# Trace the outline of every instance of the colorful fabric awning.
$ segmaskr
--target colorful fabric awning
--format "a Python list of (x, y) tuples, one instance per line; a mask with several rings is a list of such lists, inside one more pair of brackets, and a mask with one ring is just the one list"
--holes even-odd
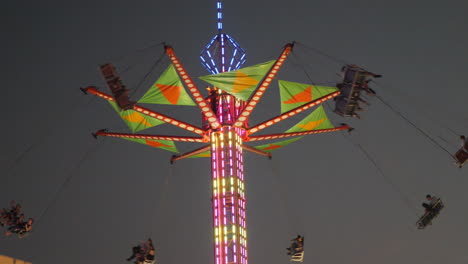
[(138, 102), (141, 103), (162, 104), (177, 105), (187, 105), (194, 106), (195, 104), (188, 94), (185, 90), (183, 85), (173, 65), (171, 64), (158, 79), (143, 96)]
[(270, 61), (263, 63), (252, 66), (246, 67), (235, 71), (225, 72), (213, 75), (209, 75), (200, 77), (199, 78), (205, 81), (226, 92), (227, 92), (244, 101), (247, 101), (259, 83), (264, 77), (266, 73), (270, 70), (275, 61)]
[(278, 83), (279, 83), (281, 106), (281, 113), (284, 113), (298, 107), (310, 102), (318, 98), (325, 96), (339, 90), (335, 87), (319, 86), (279, 80)]
[(294, 126), (285, 132), (286, 133), (299, 132), (315, 130), (323, 129), (327, 129), (334, 128), (334, 127), (328, 118), (324, 110), (322, 105), (321, 105), (305, 118)]
[(108, 101), (113, 108), (117, 112), (133, 133), (149, 128), (165, 123), (165, 122), (158, 119), (147, 116), (133, 110), (123, 110), (119, 108), (117, 104), (113, 101)]

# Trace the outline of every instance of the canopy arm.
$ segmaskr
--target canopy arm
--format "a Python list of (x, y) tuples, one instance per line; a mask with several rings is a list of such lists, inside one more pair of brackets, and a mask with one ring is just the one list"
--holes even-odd
[(266, 140), (283, 138), (290, 137), (301, 136), (315, 134), (332, 132), (336, 131), (345, 130), (347, 129), (350, 130), (352, 129), (349, 125), (343, 124), (341, 126), (329, 129), (325, 129), (306, 131), (300, 132), (284, 133), (272, 134), (257, 136), (248, 137), (243, 141), (248, 142)]
[(189, 142), (206, 143), (208, 139), (209, 138), (197, 137), (174, 136), (168, 135), (155, 135), (143, 134), (123, 133), (107, 132), (107, 130), (103, 129), (102, 129), (92, 134), (96, 137), (99, 136), (115, 137), (122, 138), (138, 139), (155, 140), (165, 140), (174, 141)]
[(321, 103), (322, 103), (339, 95), (341, 91), (337, 91), (333, 93), (328, 95), (323, 96), (304, 105), (297, 107), (278, 116), (272, 118), (254, 126), (254, 127), (250, 128), (247, 132), (249, 135), (257, 132), (266, 128), (282, 121), (286, 119), (302, 112)]
[(171, 158), (170, 162), (172, 165), (175, 161), (190, 157), (207, 151), (210, 150), (211, 145), (207, 145), (189, 152), (185, 153), (181, 155), (173, 155)]
[[(152, 117), (173, 125), (183, 129), (200, 135), (205, 137), (206, 132), (201, 128), (184, 122), (165, 115), (148, 109), (135, 104), (131, 110), (138, 112), (144, 115)], [(115, 99), (111, 96), (98, 90), (95, 86), (90, 86), (86, 88), (79, 88), (85, 93), (90, 93), (97, 96), (109, 101), (115, 102)]]
[(211, 127), (214, 129), (220, 128), (220, 124), (215, 114), (208, 103), (204, 98), (195, 84), (191, 78), (187, 73), (185, 69), (175, 54), (174, 50), (171, 46), (165, 45), (165, 50), (176, 70), (183, 81), (194, 98), (196, 103), (201, 110), (202, 114), (208, 121)]
[(253, 147), (246, 145), (242, 145), (242, 148), (247, 151), (264, 156), (268, 157), (270, 159), (272, 158), (272, 154), (267, 152), (262, 151)]
[(279, 71), (279, 70), (288, 56), (291, 52), (294, 45), (294, 42), (285, 45), (281, 54), (278, 58), (262, 80), (257, 87), (255, 91), (246, 104), (246, 105), (233, 126), (241, 127), (248, 118), (272, 81)]

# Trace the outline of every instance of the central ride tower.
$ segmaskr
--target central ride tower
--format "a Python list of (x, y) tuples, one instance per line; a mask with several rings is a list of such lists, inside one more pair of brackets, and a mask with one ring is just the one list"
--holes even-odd
[[(271, 157), (270, 151), (287, 145), (307, 135), (350, 129), (346, 124), (335, 128), (327, 118), (322, 107), (318, 108), (300, 122), (285, 132), (253, 136), (253, 134), (307, 110), (341, 94), (335, 87), (326, 87), (289, 82), (279, 80), (279, 84), (286, 85), (295, 91), (282, 99), (282, 109), (285, 104), (291, 104), (283, 109), (280, 115), (249, 127), (249, 117), (291, 52), (295, 42), (286, 44), (277, 59), (248, 67), (240, 68), (245, 62), (245, 51), (228, 35), (223, 32), (222, 2), (217, 0), (217, 26), (218, 32), (205, 47), (200, 54), (202, 64), (211, 75), (198, 77), (213, 85), (208, 88), (208, 96), (204, 98), (171, 47), (165, 44), (165, 51), (172, 63), (148, 91), (136, 102), (130, 100), (128, 93), (111, 64), (105, 64), (100, 70), (112, 95), (100, 91), (94, 86), (80, 89), (86, 93), (91, 93), (108, 101), (133, 132), (123, 133), (109, 132), (105, 129), (98, 130), (93, 136), (117, 137), (178, 153), (174, 141), (204, 143), (202, 147), (180, 155), (172, 155), (171, 163), (189, 157), (211, 157), (212, 175), (212, 202), (215, 264), (248, 264), (247, 241), (246, 206), (243, 154), (247, 151), (261, 155)], [(202, 128), (139, 105), (141, 103), (183, 105), (197, 105), (202, 112)], [(190, 136), (143, 134), (138, 131), (162, 124), (167, 123), (198, 135)], [(243, 143), (288, 138), (294, 138), (265, 145), (250, 146)], [(185, 92), (184, 86), (188, 89), (194, 101)]]
[[(247, 247), (246, 202), (244, 184), (243, 139), (246, 135), (247, 119), (243, 121), (243, 126), (234, 126), (245, 106), (245, 102), (226, 92), (214, 87), (208, 88), (209, 96), (205, 99), (216, 116), (221, 126), (211, 130), (210, 134), (211, 148), (212, 184), (212, 201), (214, 236), (214, 252), (215, 264), (247, 264), (248, 260)], [(223, 24), (222, 1), (217, 1), (217, 26), (218, 32), (205, 47), (200, 54), (201, 63), (211, 74), (215, 74), (239, 69), (245, 62), (245, 52), (233, 38), (223, 32)], [(203, 125), (204, 129), (210, 130), (209, 120), (204, 116)]]

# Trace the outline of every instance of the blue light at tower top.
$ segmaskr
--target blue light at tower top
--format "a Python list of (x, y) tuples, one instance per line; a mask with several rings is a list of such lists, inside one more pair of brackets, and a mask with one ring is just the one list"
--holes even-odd
[(239, 44), (230, 36), (222, 32), (223, 26), (222, 20), (223, 16), (222, 11), (222, 2), (219, 0), (217, 3), (217, 25), (218, 33), (205, 47), (201, 52), (200, 56), (202, 65), (212, 74), (239, 69), (245, 62), (245, 50), (241, 48)]
[(221, 31), (222, 29), (222, 5), (221, 1), (218, 1), (217, 4), (217, 10), (218, 26), (218, 30)]

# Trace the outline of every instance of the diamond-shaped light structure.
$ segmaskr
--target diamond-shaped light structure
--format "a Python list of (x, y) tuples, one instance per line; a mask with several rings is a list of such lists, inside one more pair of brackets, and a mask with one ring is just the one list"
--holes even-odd
[(227, 34), (222, 33), (223, 24), (222, 23), (222, 5), (221, 1), (217, 1), (217, 18), (218, 34), (212, 38), (202, 51), (200, 55), (201, 63), (210, 73), (215, 74), (222, 72), (230, 71), (239, 69), (246, 61), (246, 53), (234, 39)]

